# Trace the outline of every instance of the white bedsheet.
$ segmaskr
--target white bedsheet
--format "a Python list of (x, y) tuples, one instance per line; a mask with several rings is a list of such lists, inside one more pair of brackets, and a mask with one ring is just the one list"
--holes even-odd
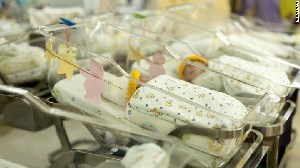
[(110, 102), (102, 97), (101, 102), (98, 106), (88, 101), (83, 97), (86, 93), (86, 92), (83, 85), (85, 80), (85, 78), (80, 74), (76, 74), (78, 75), (74, 75), (71, 81), (65, 80), (67, 79), (62, 80), (55, 85), (52, 91), (52, 95), (56, 98), (58, 102), (65, 103), (66, 103), (79, 109), (92, 115), (97, 116), (103, 117), (103, 118), (119, 122), (118, 118), (124, 118), (125, 116), (125, 108), (118, 105)]

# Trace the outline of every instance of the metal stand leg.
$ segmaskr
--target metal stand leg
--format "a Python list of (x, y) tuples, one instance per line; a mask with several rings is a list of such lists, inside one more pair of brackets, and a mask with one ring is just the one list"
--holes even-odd
[(49, 158), (49, 162), (52, 163), (53, 163), (56, 157), (60, 154), (64, 152), (66, 152), (72, 150), (72, 146), (73, 147), (80, 144), (91, 144), (96, 142), (89, 140), (82, 140), (76, 141), (71, 144), (70, 140), (69, 139), (66, 131), (64, 127), (63, 120), (59, 118), (53, 118), (53, 122), (55, 126), (57, 135), (58, 135), (59, 140), (61, 144), (61, 148), (58, 150), (57, 150), (50, 154)]
[(63, 123), (62, 119), (57, 118), (53, 118), (53, 120), (56, 130), (56, 132), (59, 138), (63, 151), (68, 151), (72, 149), (70, 148), (72, 148), (68, 137), (65, 129)]
[(273, 137), (266, 137), (264, 140), (264, 145), (266, 145), (270, 147), (269, 152), (267, 158), (267, 168), (277, 168), (278, 156), (279, 139), (279, 136), (275, 136)]
[(108, 157), (108, 156), (91, 153), (87, 151), (83, 150), (75, 150), (77, 151), (72, 151), (66, 152), (62, 154), (57, 158), (52, 167), (53, 168), (64, 168), (69, 165), (75, 163), (75, 165), (78, 164), (84, 164), (92, 166), (96, 166), (101, 163), (107, 160), (107, 159), (114, 160), (119, 160), (119, 158), (111, 156)]

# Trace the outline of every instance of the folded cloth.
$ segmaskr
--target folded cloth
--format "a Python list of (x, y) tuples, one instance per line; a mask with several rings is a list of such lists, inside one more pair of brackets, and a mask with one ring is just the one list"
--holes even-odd
[(117, 89), (114, 85), (106, 84), (105, 86), (106, 91), (103, 93), (102, 94), (103, 97), (118, 105), (125, 107), (126, 105), (126, 98), (128, 90), (128, 79), (124, 76), (120, 77), (103, 78), (108, 82), (114, 84), (118, 86), (122, 86), (122, 91), (121, 89)]
[(131, 147), (127, 152), (125, 156), (122, 161), (122, 164), (127, 168), (167, 168), (169, 164), (169, 159), (166, 153), (162, 148), (157, 145), (153, 143), (146, 143), (148, 144), (139, 145)]

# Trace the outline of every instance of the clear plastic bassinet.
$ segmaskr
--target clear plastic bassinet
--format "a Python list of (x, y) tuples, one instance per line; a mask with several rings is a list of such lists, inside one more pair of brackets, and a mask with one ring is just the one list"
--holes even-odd
[[(158, 16), (154, 15), (143, 19), (133, 19), (129, 22), (134, 26), (130, 29), (142, 35), (142, 29), (150, 31), (149, 33), (143, 33), (148, 37), (157, 40), (159, 35), (161, 39), (170, 39), (163, 41), (166, 43), (173, 49), (179, 52), (186, 54), (187, 48), (192, 49), (196, 52), (201, 53), (203, 57), (212, 62), (217, 63), (223, 66), (228, 66), (233, 70), (230, 72), (225, 70), (219, 73), (221, 73), (229, 75), (245, 82), (270, 91), (283, 99), (294, 89), (299, 87), (299, 75), (298, 73), (299, 69), (298, 65), (295, 65), (275, 57), (267, 56), (261, 53), (256, 53), (237, 46), (230, 43), (225, 35), (220, 31), (215, 31), (184, 21), (178, 20), (171, 16)], [(253, 64), (259, 64), (269, 69), (274, 68), (288, 78), (286, 81), (281, 81), (259, 73), (255, 73), (244, 66), (226, 62), (221, 58), (225, 55), (234, 56), (252, 63)], [(253, 76), (253, 78), (258, 78), (262, 81), (258, 82), (247, 75)], [(238, 71), (246, 76), (235, 75), (237, 70)], [(186, 43), (186, 47), (182, 47), (181, 43)], [(264, 85), (265, 83), (269, 83), (269, 85)]]
[[(168, 15), (172, 15), (178, 19), (186, 21), (188, 20), (199, 26), (203, 27), (207, 27), (207, 26), (215, 28), (223, 29), (227, 37), (229, 42), (238, 47), (240, 47), (246, 50), (254, 51), (258, 54), (262, 54), (272, 56), (276, 56), (282, 59), (299, 68), (299, 57), (300, 51), (296, 50), (291, 46), (286, 46), (277, 42), (273, 40), (264, 40), (264, 38), (259, 38), (263, 32), (253, 32), (253, 30), (248, 33), (247, 28), (243, 27), (243, 25), (240, 20), (232, 19), (229, 17), (225, 17), (220, 15), (214, 14), (207, 10), (203, 11), (201, 5), (185, 5), (181, 6), (173, 7), (168, 8)], [(291, 41), (298, 41), (298, 36), (297, 34), (292, 37), (286, 37), (286, 40)], [(276, 51), (276, 53), (273, 52)]]
[[(181, 62), (192, 64), (199, 68), (214, 74), (219, 78), (230, 79), (215, 72), (204, 66), (199, 65), (184, 59), (164, 43), (155, 41), (141, 35), (129, 32), (121, 28), (102, 22), (82, 22), (74, 26), (56, 25), (44, 27), (40, 27), (40, 33), (47, 37), (45, 57), (49, 62), (48, 80), (53, 94), (57, 101), (77, 108), (93, 116), (102, 118), (109, 122), (122, 123), (149, 130), (155, 133), (165, 135), (174, 135), (180, 138), (194, 152), (199, 154), (199, 164), (207, 159), (212, 160), (218, 159), (218, 164), (223, 165), (224, 155), (232, 156), (244, 139), (250, 129), (249, 124), (260, 123), (278, 104), (279, 98), (270, 93), (250, 85), (244, 84), (261, 94), (249, 95), (246, 99), (238, 96), (233, 97), (227, 95), (231, 92), (223, 91), (224, 93), (206, 89), (177, 79), (167, 72), (166, 66), (170, 67)], [(145, 64), (146, 60), (151, 67), (148, 76), (140, 70), (140, 74), (132, 69), (133, 64)], [(173, 107), (184, 112), (177, 114)], [(188, 92), (178, 92), (173, 90), (183, 90)], [(227, 107), (229, 111), (224, 111), (223, 106)], [(232, 79), (237, 85), (241, 83)], [(146, 77), (152, 79), (148, 83)], [(166, 75), (161, 75), (164, 70)], [(218, 100), (220, 104), (214, 103)], [(200, 141), (204, 143), (194, 143)]]
[[(267, 22), (258, 18), (252, 17), (254, 18), (246, 18), (245, 16), (233, 13), (228, 14), (228, 13), (221, 9), (215, 10), (210, 10), (209, 8), (205, 8), (205, 3), (198, 3), (191, 5), (184, 5), (173, 7), (169, 7), (168, 10), (169, 12), (178, 16), (182, 16), (196, 20), (201, 20), (200, 18), (206, 17), (205, 22), (209, 23), (217, 19), (218, 23), (235, 25), (235, 27), (241, 31), (246, 31), (250, 34), (257, 37), (271, 41), (279, 42), (291, 45), (299, 42), (298, 38), (299, 34), (293, 29), (293, 25), (291, 24), (277, 23)], [(190, 17), (192, 13), (192, 18)]]
[[(230, 19), (231, 23), (236, 25), (240, 30), (245, 31), (251, 35), (259, 38), (262, 39), (278, 43), (280, 43), (293, 46), (294, 45), (298, 43), (299, 43), (299, 31), (293, 29), (293, 25), (291, 24), (279, 23), (267, 22), (258, 18), (246, 18), (245, 16), (233, 13), (230, 14)], [(215, 17), (221, 17), (225, 17), (220, 15), (215, 15)]]
[(183, 16), (188, 17), (194, 20), (197, 20), (201, 22), (205, 22), (209, 23), (214, 22), (219, 23), (216, 25), (228, 24), (228, 23), (232, 24), (236, 24), (236, 23), (240, 24), (248, 30), (264, 30), (274, 32), (292, 32), (292, 28), (293, 26), (292, 24), (268, 22), (256, 17), (246, 18), (245, 16), (234, 13), (229, 12), (219, 8), (215, 8), (215, 10), (213, 10), (204, 3), (193, 3), (195, 4), (180, 5), (176, 6), (168, 7), (168, 11), (179, 16)]

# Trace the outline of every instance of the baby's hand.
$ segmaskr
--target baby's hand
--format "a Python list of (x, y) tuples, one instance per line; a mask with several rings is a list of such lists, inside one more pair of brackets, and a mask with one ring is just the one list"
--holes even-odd
[[(149, 82), (151, 80), (145, 77), (140, 77), (139, 80), (145, 82)], [(137, 89), (141, 87), (141, 85), (139, 83), (137, 86)]]

